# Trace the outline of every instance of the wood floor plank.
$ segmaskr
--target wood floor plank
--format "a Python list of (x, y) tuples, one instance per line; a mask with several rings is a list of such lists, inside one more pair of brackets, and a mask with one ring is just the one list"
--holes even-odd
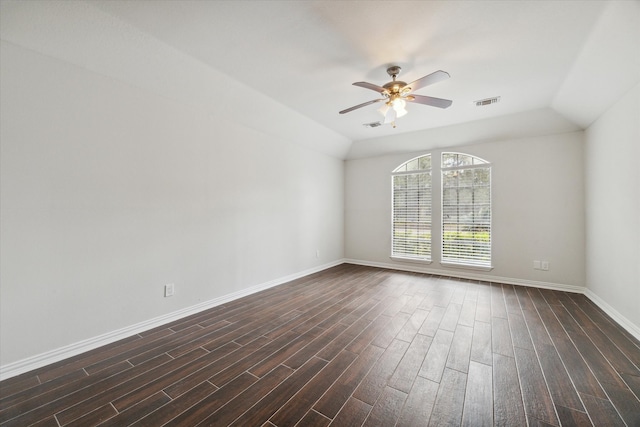
[(203, 382), (177, 398), (172, 400), (170, 404), (165, 405), (155, 411), (149, 413), (143, 418), (132, 424), (131, 427), (152, 426), (157, 426), (162, 425), (171, 420), (195, 405), (202, 401), (208, 396), (214, 393), (218, 388), (208, 382)]
[(360, 384), (353, 394), (354, 397), (373, 406), (394, 372), (408, 348), (409, 344), (403, 341), (398, 340), (394, 340), (387, 348), (383, 354), (378, 360), (375, 365)]
[(280, 408), (300, 389), (325, 366), (327, 362), (318, 358), (314, 357), (290, 376), (283, 382), (275, 388), (264, 398), (245, 412), (230, 425), (239, 426), (258, 425), (265, 420), (267, 420)]
[[(225, 384), (263, 360), (287, 345), (299, 336), (296, 332), (290, 332), (282, 335), (276, 339), (265, 344), (265, 345), (244, 357), (230, 363), (223, 369), (208, 378), (210, 382), (218, 387), (222, 387)], [(186, 384), (179, 387), (171, 387), (166, 390), (170, 396), (174, 398), (186, 389)]]
[(328, 418), (317, 412), (313, 410), (310, 410), (299, 423), (300, 426), (311, 427), (326, 427), (331, 423), (331, 419)]
[(526, 422), (517, 368), (514, 358), (509, 357), (494, 353), (493, 371), (494, 409), (494, 421), (496, 425), (507, 426), (525, 426)]
[(535, 346), (553, 345), (550, 337), (548, 332), (537, 311), (527, 310), (523, 310), (523, 316), (527, 325), (532, 340)]
[[(4, 400), (17, 394), (23, 393), (27, 390), (32, 390), (42, 384), (36, 375), (31, 372), (27, 372), (27, 373), (6, 379), (0, 382), (0, 402), (4, 401)], [(74, 372), (80, 372), (79, 368)], [(86, 376), (86, 373), (82, 374)]]
[[(39, 382), (33, 383), (31, 387), (25, 388), (21, 387), (15, 391), (9, 390), (6, 395), (4, 389), (0, 390), (0, 411), (10, 407), (18, 403), (27, 399), (32, 399), (43, 394), (51, 392), (55, 390), (64, 393), (63, 390), (71, 384), (78, 386), (83, 382), (89, 382), (94, 380), (87, 378), (88, 376), (84, 370), (76, 370), (55, 378), (45, 383), (41, 384)], [(119, 365), (123, 370), (127, 367), (126, 363)]]
[(473, 328), (461, 325), (458, 325), (454, 334), (445, 366), (448, 368), (457, 370), (461, 372), (467, 373), (468, 371), (473, 332)]
[[(235, 397), (240, 394), (259, 380), (257, 377), (245, 372), (224, 386), (217, 390), (186, 410), (163, 425), (165, 427), (195, 426), (204, 420), (212, 413), (214, 413)], [(141, 425), (154, 425), (144, 423)]]
[(467, 378), (467, 374), (451, 369), (445, 368), (429, 422), (429, 426), (456, 425), (460, 425), (462, 418), (465, 390)]
[(271, 427), (344, 425), (506, 425), (511, 426), (640, 425), (640, 343), (584, 295), (525, 287), (343, 264), (197, 313), (91, 351), (0, 382), (0, 426), (41, 427), (113, 425), (155, 426), (228, 425), (251, 425)]
[(303, 348), (304, 348), (308, 341), (315, 339), (325, 331), (319, 328), (315, 328), (300, 336), (292, 341), (286, 346), (281, 348), (249, 369), (249, 372), (259, 377), (264, 375), (296, 353)]
[(476, 313), (475, 320), (481, 322), (489, 323), (491, 318), (491, 288), (489, 283), (482, 282), (477, 285), (478, 293), (476, 303)]
[[(386, 315), (380, 315), (374, 319), (355, 337), (345, 347), (346, 350), (358, 354), (371, 343), (384, 333), (385, 336), (384, 341), (384, 345), (378, 345), (378, 347), (386, 348), (388, 344), (393, 338), (393, 332), (397, 330), (401, 326), (396, 325), (395, 327), (392, 325), (393, 319)], [(399, 316), (406, 317), (406, 313), (400, 313)]]
[[(89, 425), (96, 425), (101, 424), (106, 421), (111, 419), (118, 415), (118, 411), (110, 404), (105, 404), (99, 408), (89, 413), (70, 423), (66, 424), (66, 427), (81, 427)], [(56, 426), (58, 425), (58, 421), (54, 421)]]
[(438, 330), (432, 342), (418, 374), (418, 375), (435, 382), (439, 383), (441, 379), (444, 370), (451, 345), (453, 339), (454, 333), (446, 330)]
[(603, 399), (592, 396), (588, 394), (580, 393), (581, 398), (592, 421), (594, 426), (608, 426), (617, 427), (626, 425), (613, 405), (608, 399)]
[(339, 427), (344, 426), (361, 426), (369, 414), (373, 406), (352, 397), (351, 397), (332, 421), (331, 426)]
[(421, 425), (426, 425), (430, 417), (437, 394), (439, 384), (423, 377), (417, 376), (410, 391), (401, 414), (397, 423), (397, 427), (411, 427)]
[(284, 361), (283, 364), (293, 369), (296, 369), (303, 365), (306, 361), (315, 355), (344, 331), (344, 329), (342, 325), (337, 324), (324, 332), (314, 339), (310, 340), (308, 344)]
[(444, 330), (451, 331), (455, 331), (458, 321), (462, 307), (462, 304), (457, 304), (451, 303), (446, 309), (443, 317), (440, 323), (439, 328)]
[(536, 347), (539, 356), (539, 360), (551, 395), (555, 404), (571, 409), (579, 411), (585, 411), (577, 392), (574, 387), (569, 387), (571, 380), (554, 346), (542, 344)]
[(607, 382), (603, 382), (602, 385), (606, 392), (611, 402), (627, 425), (632, 426), (640, 426), (640, 402), (632, 392), (625, 386), (621, 386)]
[(556, 410), (561, 424), (564, 427), (588, 427), (593, 425), (587, 413), (573, 409), (560, 406), (556, 406)]
[(554, 405), (536, 356), (535, 352), (520, 348), (514, 348), (524, 404), (525, 412), (526, 415), (553, 425), (558, 425), (559, 422), (556, 415)]
[(468, 376), (465, 393), (462, 422), (462, 426), (476, 427), (493, 426), (493, 376), (492, 367), (472, 361), (469, 366)]
[(172, 400), (164, 392), (158, 392), (122, 411), (119, 411), (118, 415), (115, 416), (100, 424), (103, 427), (111, 427), (128, 426), (144, 417), (145, 415), (158, 409)]
[(428, 336), (417, 334), (407, 350), (390, 379), (388, 385), (405, 393), (409, 393), (420, 369), (427, 354), (433, 338)]
[(261, 400), (265, 396), (290, 376), (294, 371), (282, 365), (280, 365), (232, 399), (218, 410), (212, 413), (198, 425), (201, 426), (213, 426), (228, 425), (237, 418), (241, 414)]
[(510, 327), (511, 336), (513, 341), (513, 346), (529, 350), (533, 350), (533, 345), (530, 336), (529, 331), (526, 325), (523, 315), (514, 313), (508, 313), (508, 320)]
[(372, 408), (368, 416), (362, 425), (365, 427), (391, 426), (395, 425), (407, 396), (407, 394), (394, 388), (387, 386)]
[(74, 405), (56, 414), (56, 416), (61, 423), (65, 424), (83, 415), (87, 411), (91, 411), (124, 395), (130, 390), (137, 390), (160, 376), (173, 372), (184, 365), (197, 360), (206, 355), (206, 351), (201, 349), (197, 349), (180, 357), (146, 371), (143, 373), (119, 383), (115, 386), (92, 395), (87, 399), (85, 395), (81, 397), (82, 400)]
[(510, 357), (514, 357), (513, 348), (509, 324), (508, 320), (505, 318), (493, 317), (491, 325), (492, 333), (492, 349), (493, 353), (501, 354)]
[(314, 409), (329, 418), (334, 418), (351, 395), (372, 368), (383, 353), (384, 349), (371, 345), (369, 345), (336, 381), (319, 401), (314, 405)]
[(345, 350), (339, 354), (328, 364), (312, 379), (303, 386), (290, 400), (280, 407), (277, 411), (269, 420), (279, 426), (285, 427), (297, 424), (319, 399), (333, 384), (338, 378), (353, 362), (357, 358), (357, 354)]
[(458, 319), (458, 324), (466, 326), (473, 327), (474, 322), (475, 320), (477, 303), (476, 300), (471, 300), (465, 299), (462, 304), (459, 318)]
[(634, 393), (639, 400), (640, 400), (640, 376), (636, 376), (627, 374), (623, 374), (621, 375), (630, 390)]
[(498, 283), (491, 283), (491, 316), (494, 317), (506, 319), (507, 315), (506, 307), (504, 297), (502, 290), (502, 285)]
[[(410, 315), (406, 313), (398, 312), (390, 321), (381, 326), (379, 332), (371, 343), (374, 345), (384, 348), (388, 347), (390, 343), (394, 340), (396, 336), (402, 329), (409, 319)], [(349, 349), (348, 345), (347, 349)]]
[(429, 312), (427, 317), (418, 331), (420, 334), (434, 337), (439, 327), (440, 323), (445, 313), (445, 308), (438, 306), (434, 306)]
[[(118, 366), (118, 373), (114, 374), (107, 369), (91, 377), (92, 382), (78, 384), (74, 384), (70, 388), (63, 391), (55, 390), (33, 398), (22, 401), (0, 412), (0, 423), (11, 420), (7, 425), (29, 425), (81, 403), (97, 394), (115, 387), (130, 378), (134, 378), (154, 368), (171, 362), (171, 358), (165, 354), (133, 368), (128, 362), (121, 362)], [(68, 421), (68, 422), (102, 406), (98, 405), (88, 410), (79, 406), (82, 412)]]
[(640, 341), (636, 339), (618, 325), (607, 315), (586, 298), (579, 298), (579, 307), (596, 323), (598, 327), (636, 366), (640, 367)]
[(608, 399), (601, 386), (571, 341), (566, 339), (554, 338), (553, 342), (562, 361), (575, 387), (578, 392), (605, 399)]
[(430, 312), (420, 309), (415, 309), (413, 314), (409, 313), (411, 316), (407, 322), (402, 328), (396, 335), (395, 338), (404, 341), (411, 342), (414, 338), (422, 326), (422, 325), (428, 316)]
[(247, 355), (252, 353), (266, 344), (269, 340), (264, 337), (260, 337), (252, 343), (223, 355), (219, 354), (213, 357), (213, 352), (181, 367), (181, 368), (157, 378), (132, 392), (125, 394), (112, 402), (116, 409), (121, 412), (157, 391), (167, 388), (180, 382), (182, 387), (188, 386), (190, 389), (210, 377), (211, 374), (218, 372), (233, 361), (237, 359), (241, 359)]
[(481, 321), (475, 321), (474, 325), (470, 356), (470, 360), (488, 365), (492, 365), (492, 349), (491, 345), (492, 339), (491, 324)]
[[(140, 335), (134, 335), (118, 341), (70, 358), (55, 363), (46, 367), (35, 370), (31, 372), (37, 376), (42, 384), (58, 377), (83, 368), (103, 359), (108, 357), (113, 354), (117, 354), (130, 348), (134, 348), (142, 342)], [(172, 333), (169, 331), (164, 331), (148, 339), (153, 340), (167, 332)]]

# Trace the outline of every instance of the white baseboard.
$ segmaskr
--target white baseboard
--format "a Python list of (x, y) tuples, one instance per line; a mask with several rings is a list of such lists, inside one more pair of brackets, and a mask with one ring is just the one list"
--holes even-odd
[(637, 339), (640, 340), (640, 327), (629, 320), (606, 302), (592, 291), (587, 288), (584, 294), (616, 322), (626, 330)]
[(440, 269), (415, 263), (397, 264), (366, 261), (351, 259), (345, 259), (346, 263), (411, 272), (432, 274), (436, 275), (491, 282), (534, 287), (577, 293), (584, 293), (585, 288), (580, 286), (528, 280), (482, 274), (478, 274), (478, 271), (470, 269)]
[(518, 279), (474, 273), (472, 270), (458, 271), (433, 268), (409, 263), (405, 266), (396, 264), (375, 262), (350, 259), (344, 259), (345, 263), (382, 268), (411, 272), (424, 273), (482, 281), (543, 288), (560, 291), (578, 293), (583, 294), (593, 302), (622, 327), (637, 339), (640, 340), (640, 327), (630, 321), (589, 289), (580, 286), (534, 281), (522, 279)]
[(341, 259), (336, 261), (282, 277), (204, 302), (113, 331), (43, 353), (4, 365), (0, 367), (0, 381), (77, 355), (131, 336), (200, 312), (219, 305), (265, 290), (344, 263)]

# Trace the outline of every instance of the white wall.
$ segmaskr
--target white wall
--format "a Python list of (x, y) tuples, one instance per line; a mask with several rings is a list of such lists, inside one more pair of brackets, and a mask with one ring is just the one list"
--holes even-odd
[(640, 85), (636, 85), (586, 130), (585, 169), (586, 203), (586, 245), (586, 283), (591, 296), (606, 304), (613, 313), (617, 312), (635, 325), (636, 334), (640, 334), (640, 170), (638, 162), (640, 158)]
[[(411, 153), (352, 160), (346, 161), (345, 242), (345, 254), (347, 258), (371, 264), (381, 264), (447, 274), (491, 278), (517, 283), (555, 286), (584, 287), (584, 205), (582, 161), (583, 155), (583, 132), (572, 132), (541, 137), (483, 143), (446, 149), (475, 155), (492, 163), (492, 194), (493, 210), (492, 261), (494, 269), (488, 272), (463, 270), (443, 267), (439, 263), (439, 248), (434, 239), (433, 256), (434, 262), (429, 266), (390, 261), (391, 232), (390, 228), (391, 208), (390, 172), (411, 157), (430, 152), (438, 162), (442, 148)], [(433, 202), (434, 206), (433, 231), (435, 240), (440, 234), (439, 193), (440, 177), (434, 173)], [(533, 270), (533, 260), (546, 260), (550, 262), (550, 271)]]
[[(224, 117), (174, 100), (10, 43), (1, 42), (1, 212), (0, 363), (4, 365), (299, 272), (321, 267), (343, 258), (343, 161), (278, 137), (277, 124), (243, 126), (242, 110), (233, 110)], [(299, 126), (317, 135), (327, 130), (315, 129), (291, 112), (289, 119), (293, 128)], [(254, 96), (259, 108), (280, 114), (284, 107)], [(176, 296), (163, 299), (163, 284), (175, 282)]]

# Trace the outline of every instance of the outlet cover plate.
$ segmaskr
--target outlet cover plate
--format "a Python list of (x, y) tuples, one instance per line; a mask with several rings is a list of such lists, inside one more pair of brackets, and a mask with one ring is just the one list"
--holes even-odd
[(166, 284), (164, 288), (164, 295), (165, 297), (169, 297), (174, 295), (174, 284)]

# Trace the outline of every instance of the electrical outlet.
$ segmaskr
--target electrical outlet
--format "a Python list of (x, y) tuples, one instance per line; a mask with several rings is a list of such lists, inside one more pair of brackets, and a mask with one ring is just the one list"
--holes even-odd
[(533, 263), (533, 269), (540, 270), (541, 268), (541, 261), (537, 260), (534, 260)]
[(544, 271), (548, 271), (549, 269), (549, 262), (547, 261), (541, 261), (541, 269)]
[(319, 258), (320, 256), (320, 251), (318, 248), (316, 251), (316, 258)]
[(164, 295), (165, 297), (169, 297), (174, 295), (174, 284), (166, 284), (164, 288)]

